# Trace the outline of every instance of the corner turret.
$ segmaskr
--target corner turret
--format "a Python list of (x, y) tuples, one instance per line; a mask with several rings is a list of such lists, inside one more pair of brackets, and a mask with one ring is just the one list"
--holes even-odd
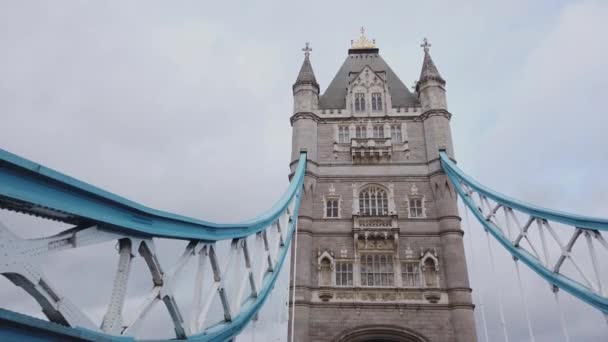
[(416, 85), (416, 89), (422, 108), (423, 113), (429, 110), (447, 110), (446, 94), (445, 89), (446, 81), (442, 78), (429, 53), (429, 47), (431, 46), (425, 37), (421, 46), (424, 50), (424, 59), (420, 77)]
[(420, 78), (416, 84), (416, 89), (422, 109), (421, 117), (424, 125), (427, 154), (427, 161), (431, 163), (431, 169), (439, 169), (439, 149), (445, 149), (449, 156), (454, 158), (453, 146), (451, 136), (450, 121), (451, 115), (447, 109), (446, 93), (445, 88), (446, 82), (441, 76), (430, 55), (429, 50), (430, 45), (425, 37), (421, 46), (424, 50), (424, 58)]
[(316, 109), (318, 109), (319, 85), (316, 80), (309, 57), (312, 50), (307, 42), (304, 49), (302, 49), (305, 53), (305, 57), (302, 66), (295, 82), (292, 88), (294, 99), (294, 114), (302, 112), (311, 112)]

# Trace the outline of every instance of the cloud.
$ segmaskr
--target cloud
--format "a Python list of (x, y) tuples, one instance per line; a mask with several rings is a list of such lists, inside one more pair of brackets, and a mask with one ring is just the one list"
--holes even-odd
[[(356, 1), (345, 4), (315, 1), (295, 5), (282, 2), (166, 4), (152, 1), (127, 3), (110, 1), (51, 4), (40, 2), (0, 4), (0, 115), (2, 119), (1, 147), (147, 205), (206, 219), (232, 221), (248, 218), (269, 207), (286, 187), (291, 144), (289, 118), (291, 111), (291, 87), (301, 63), (300, 46), (309, 39), (313, 45), (312, 64), (323, 89), (343, 62), (350, 38), (355, 38), (362, 23), (377, 40), (383, 56), (407, 85), (418, 76), (422, 56), (416, 43), (424, 36), (431, 38), (433, 57), (448, 84), (448, 100), (453, 114), (452, 125), (459, 164), (465, 171), (491, 187), (527, 201), (575, 212), (606, 216), (605, 194), (608, 190), (603, 174), (608, 156), (603, 138), (606, 122), (603, 99), (608, 88), (608, 47), (604, 42), (608, 6), (602, 1), (581, 1), (564, 4), (551, 1), (494, 3), (470, 1), (448, 4), (414, 2), (394, 4), (382, 15), (368, 16), (367, 2)], [(89, 290), (101, 280), (111, 282), (116, 254), (109, 245), (102, 251), (85, 251), (76, 258), (66, 258), (49, 267), (49, 273), (82, 271), (82, 265), (96, 271), (73, 284), (57, 275), (52, 279), (98, 313), (108, 296), (90, 296)], [(546, 307), (547, 285), (524, 271), (538, 341), (557, 340), (555, 309)], [(597, 314), (565, 296), (572, 335), (600, 341), (605, 331)], [(499, 339), (494, 283), (487, 273), (483, 235), (475, 234), (479, 270), (473, 270), (476, 290), (486, 295), (492, 335)], [(1, 213), (0, 219), (26, 237), (50, 234), (66, 227)], [(36, 305), (4, 282), (0, 290), (0, 302), (35, 310)], [(507, 315), (522, 340), (526, 330), (514, 293), (508, 292)], [(144, 293), (150, 284), (144, 269), (132, 277), (134, 290)], [(504, 280), (512, 282), (512, 260), (500, 254), (498, 264), (505, 267)], [(168, 265), (179, 254), (179, 248), (169, 244), (163, 248)]]

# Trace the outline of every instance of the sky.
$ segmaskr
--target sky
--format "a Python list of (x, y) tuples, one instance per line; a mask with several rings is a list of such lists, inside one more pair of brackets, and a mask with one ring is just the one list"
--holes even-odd
[[(381, 55), (408, 87), (419, 75), (423, 55), (419, 44), (424, 36), (430, 40), (433, 59), (446, 81), (454, 144), (459, 166), (482, 183), (511, 196), (550, 208), (608, 218), (608, 183), (603, 175), (608, 165), (608, 150), (605, 138), (608, 115), (604, 106), (608, 85), (608, 1), (379, 1), (300, 1), (212, 2), (190, 1), (0, 1), (0, 6), (0, 147), (14, 153), (149, 206), (209, 220), (234, 221), (248, 218), (269, 207), (287, 187), (291, 144), (292, 85), (302, 62), (304, 42), (312, 43), (311, 63), (323, 92), (345, 58), (350, 40), (358, 38), (360, 26), (365, 26), (369, 37), (376, 39)], [(101, 265), (117, 258), (99, 250), (88, 251), (78, 262), (65, 258), (50, 265), (59, 287), (64, 286), (94, 312), (105, 301), (89, 293), (97, 278), (113, 273), (97, 273), (94, 267), (86, 267), (77, 287), (60, 275), (73, 272), (85, 261), (90, 265)], [(546, 285), (523, 270), (523, 278), (531, 282), (528, 294), (537, 341), (561, 341)], [(601, 341), (608, 333), (606, 325), (599, 313), (566, 297), (568, 326), (574, 341)], [(0, 221), (26, 238), (60, 231), (64, 226), (1, 212)], [(489, 304), (496, 300), (495, 281), (469, 260), (473, 285)], [(3, 279), (0, 283), (0, 301), (15, 309), (34, 310), (35, 305)], [(518, 306), (512, 305), (506, 309), (516, 340), (525, 340), (525, 324)], [(491, 340), (500, 341), (497, 313), (487, 305)], [(482, 267), (485, 261), (481, 229), (472, 239)], [(149, 286), (143, 273), (134, 286)]]

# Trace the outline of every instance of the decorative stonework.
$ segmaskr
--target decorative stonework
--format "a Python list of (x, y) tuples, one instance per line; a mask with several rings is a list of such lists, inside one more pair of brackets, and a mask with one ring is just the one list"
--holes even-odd
[(363, 240), (358, 240), (357, 243), (357, 249), (360, 250), (394, 250), (395, 248), (395, 244), (394, 240), (370, 240), (367, 239)]
[[(321, 201), (322, 199), (323, 219), (338, 219), (342, 217), (341, 212), (342, 214), (342, 196), (336, 195), (336, 189), (333, 183), (328, 187), (328, 194), (322, 196)], [(328, 201), (337, 201), (337, 216), (328, 216)]]
[(439, 304), (443, 304), (447, 303), (447, 294), (442, 291), (424, 291), (416, 289), (382, 288), (372, 288), (360, 287), (349, 290), (325, 287), (321, 287), (316, 292), (316, 296), (321, 302), (355, 303), (383, 303), (406, 304), (422, 304), (426, 303)]

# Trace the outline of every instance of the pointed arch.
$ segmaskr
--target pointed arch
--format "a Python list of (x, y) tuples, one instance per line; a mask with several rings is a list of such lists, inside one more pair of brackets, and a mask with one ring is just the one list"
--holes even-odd
[(373, 184), (367, 184), (359, 189), (359, 211), (361, 216), (386, 216), (390, 214), (389, 209), (389, 189), (379, 184), (371, 183)]
[(362, 342), (379, 340), (389, 342), (429, 342), (428, 338), (421, 334), (412, 330), (402, 327), (390, 325), (362, 325), (342, 331), (337, 337), (332, 340), (335, 342)]

